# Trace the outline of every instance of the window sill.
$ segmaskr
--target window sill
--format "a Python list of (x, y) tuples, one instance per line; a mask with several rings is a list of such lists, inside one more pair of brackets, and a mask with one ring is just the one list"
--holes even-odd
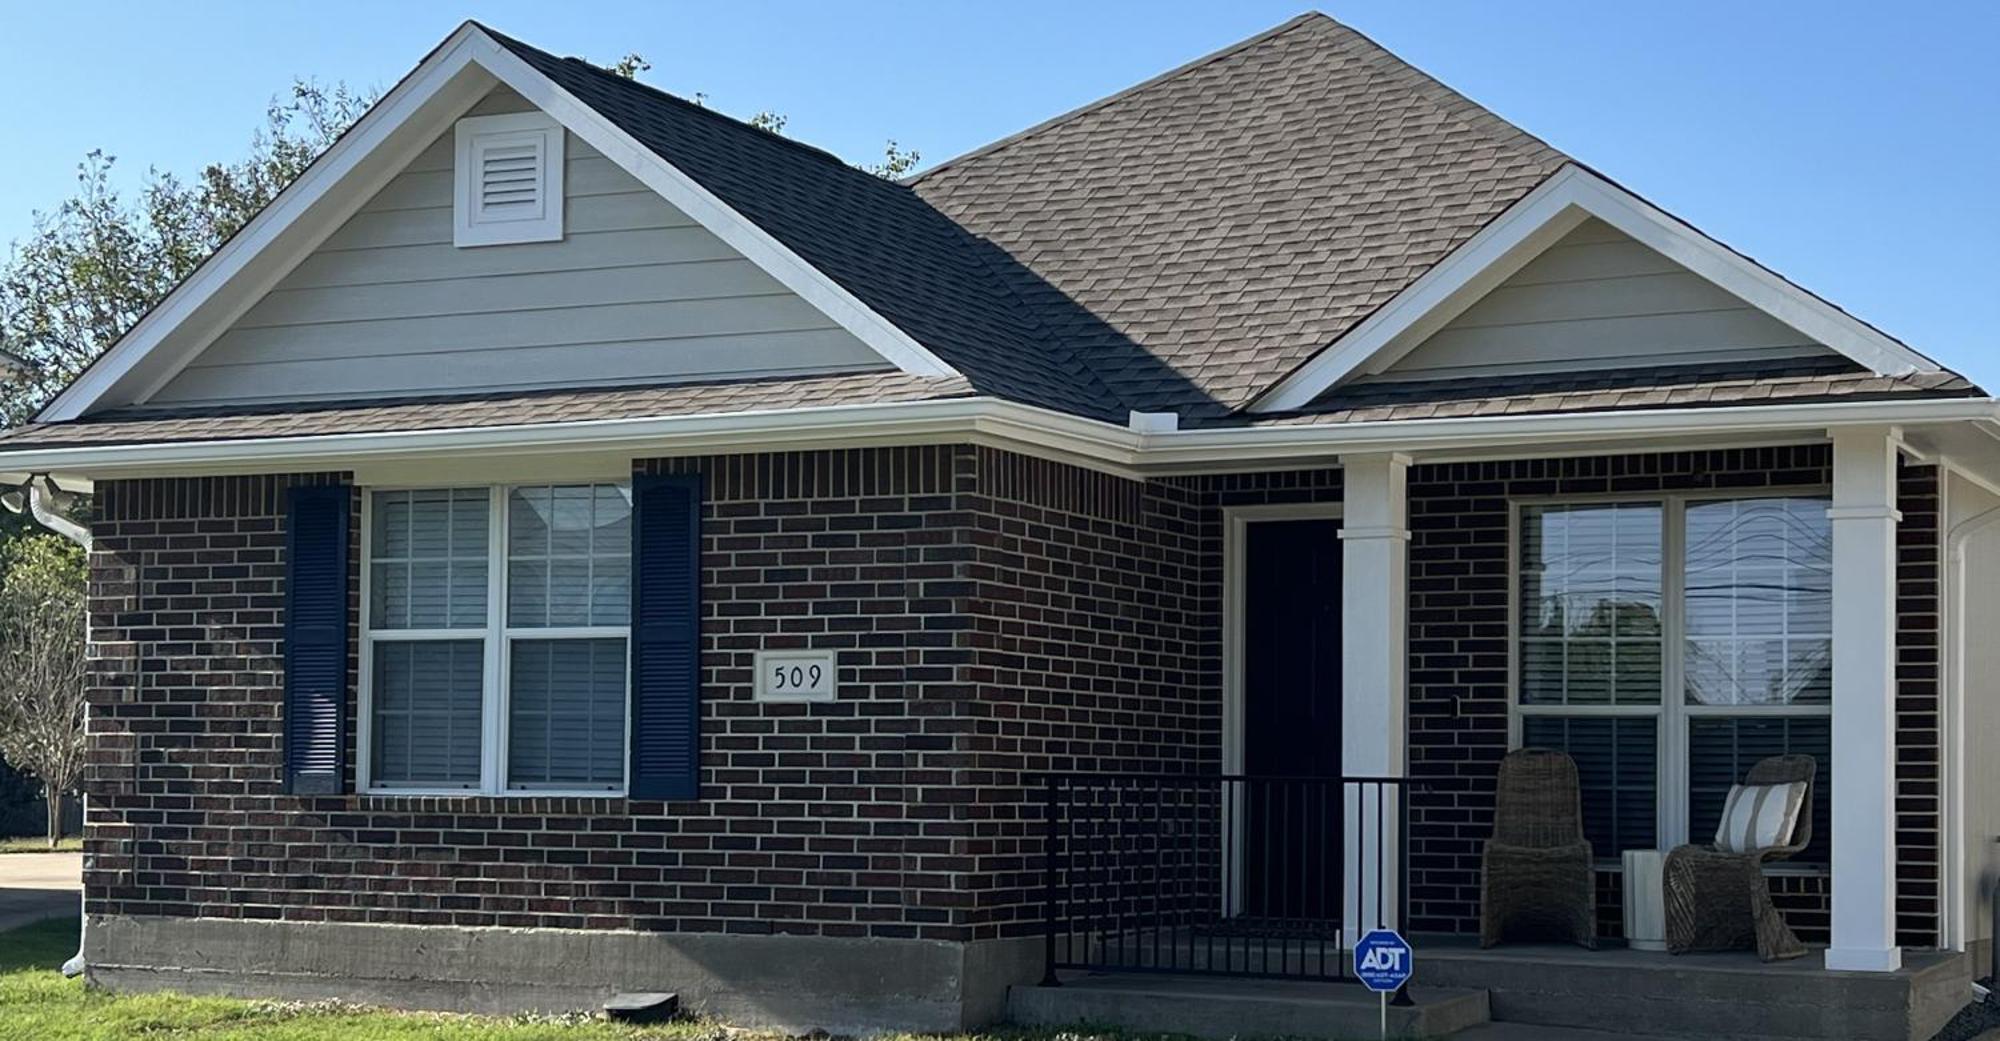
[[(1778, 861), (1763, 865), (1763, 873), (1767, 876), (1824, 877), (1830, 875), (1830, 866), (1823, 864), (1807, 864), (1784, 861)], [(1593, 868), (1598, 873), (1623, 874), (1623, 858), (1608, 860), (1594, 857)], [(1664, 855), (1666, 851), (1657, 851)]]
[(358, 791), (358, 795), (369, 798), (488, 799), (498, 800), (548, 798), (575, 799), (626, 799), (626, 790), (508, 790), (495, 792), (460, 789), (368, 788)]

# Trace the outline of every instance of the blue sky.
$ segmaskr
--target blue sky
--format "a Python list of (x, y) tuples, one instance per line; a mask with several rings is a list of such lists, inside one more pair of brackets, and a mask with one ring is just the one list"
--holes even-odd
[[(1705, 230), (1983, 383), (2000, 389), (2000, 66), (1990, 51), (2000, 32), (2000, 3), (1883, 4), (1678, 1), (1667, 3), (1326, 0), (1323, 9), (1486, 106)], [(874, 161), (890, 136), (937, 162), (1272, 26), (1306, 9), (1298, 0), (1200, 3), (1017, 0), (841, 3), (375, 3), (0, 3), (0, 243), (16, 239), (72, 188), (77, 159), (94, 147), (118, 156), (132, 182), (147, 165), (183, 172), (241, 153), (269, 98), (297, 75), (386, 88), (467, 16), (551, 50), (607, 62), (635, 50), (654, 63), (646, 81), (741, 116), (766, 108), (789, 116), (788, 133), (857, 161)]]

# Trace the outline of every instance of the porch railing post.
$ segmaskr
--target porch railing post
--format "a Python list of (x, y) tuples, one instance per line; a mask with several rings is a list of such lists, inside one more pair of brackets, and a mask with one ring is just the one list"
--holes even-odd
[[(1398, 825), (1397, 892), (1396, 903), (1398, 928), (1406, 934), (1410, 931), (1409, 865), (1410, 841), (1410, 820), (1409, 803), (1412, 796), (1412, 783), (1405, 777), (1396, 790)], [(1416, 1004), (1409, 992), (1409, 985), (1407, 981), (1396, 990), (1391, 1004), (1404, 1007)]]
[(1041, 986), (1055, 987), (1061, 985), (1056, 969), (1056, 934), (1058, 926), (1058, 833), (1059, 829), (1057, 776), (1052, 773), (1045, 777), (1044, 808), (1045, 825), (1044, 830), (1044, 928), (1045, 972)]

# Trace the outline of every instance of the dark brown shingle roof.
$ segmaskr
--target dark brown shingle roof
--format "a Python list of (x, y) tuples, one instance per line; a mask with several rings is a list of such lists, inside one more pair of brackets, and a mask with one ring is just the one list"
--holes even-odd
[(1230, 417), (1217, 425), (1300, 425), (1550, 413), (1864, 400), (1971, 397), (1983, 392), (1964, 377), (1948, 372), (1921, 373), (1903, 377), (1879, 376), (1844, 358), (1825, 357), (1575, 372), (1560, 372), (1429, 380), (1379, 380), (1358, 382), (1335, 388), (1304, 411), (1284, 414)]
[(1567, 162), (1565, 157), (1323, 15), (1312, 14), (897, 185), (857, 170), (832, 157), (603, 71), (495, 34), (496, 39), (710, 190), (961, 371), (983, 392), (1113, 420), (1130, 408), (1214, 415), (1234, 408), (1324, 347)]
[(560, 58), (488, 30), (495, 40), (676, 167), (965, 375), (965, 380), (929, 380), (897, 374), (181, 412), (122, 410), (61, 427), (38, 425), (0, 434), (5, 447), (272, 436), (607, 419), (985, 394), (1121, 423), (1127, 409), (1178, 411), (1186, 424), (1301, 423), (1900, 395), (1957, 396), (1977, 390), (1949, 372), (1891, 381), (1846, 369), (1650, 370), (1413, 383), (1364, 382), (1336, 388), (1305, 412), (1269, 418), (1231, 413), (1342, 335), (1568, 162), (1566, 157), (1325, 16), (1312, 14), (897, 184), (853, 168), (832, 156), (578, 61)]
[(834, 156), (616, 75), (578, 58), (560, 58), (487, 29), (497, 41), (684, 173), (967, 377), (980, 392), (1102, 418), (1122, 419), (1125, 407), (1068, 351), (1046, 336), (1036, 313), (1013, 295), (995, 266), (1012, 263), (998, 251), (985, 246), (904, 186), (855, 168)]
[(1323, 15), (1311, 14), (1177, 71), (919, 176), (913, 183), (921, 197), (1019, 261), (1015, 292), (1042, 305), (1044, 323), (1134, 407), (1208, 412), (1239, 406), (1338, 337), (1565, 164), (1567, 158)]
[(749, 412), (822, 406), (922, 401), (971, 395), (971, 386), (961, 378), (929, 378), (891, 372), (739, 382), (593, 388), (281, 406), (167, 409), (139, 408), (117, 410), (70, 422), (27, 425), (0, 432), (0, 450), (201, 441), (483, 427)]

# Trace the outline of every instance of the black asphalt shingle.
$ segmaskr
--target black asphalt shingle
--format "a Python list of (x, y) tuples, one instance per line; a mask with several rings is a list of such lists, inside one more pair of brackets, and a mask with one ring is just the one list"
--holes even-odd
[(1288, 424), (1899, 396), (1961, 397), (1981, 391), (1949, 371), (1882, 378), (1840, 358), (1418, 381), (1364, 380), (1333, 388), (1306, 410), (1279, 416), (1245, 415), (1240, 408), (1367, 317), (1571, 160), (1327, 17), (1312, 13), (1132, 88), (897, 183), (850, 166), (837, 157), (571, 58), (560, 58), (481, 26), (500, 45), (653, 152), (965, 376), (932, 380), (895, 373), (771, 381), (206, 410), (195, 414), (119, 409), (66, 426), (35, 425), (0, 436), (6, 446), (282, 436), (361, 429), (426, 429), (988, 395), (1119, 423), (1129, 410), (1177, 411), (1186, 425)]
[(1016, 297), (991, 265), (1009, 263), (1004, 255), (983, 245), (907, 187), (850, 166), (836, 157), (635, 82), (577, 58), (559, 58), (488, 29), (496, 41), (670, 163), (966, 376), (980, 392), (1102, 418), (1123, 418), (1121, 402), (1067, 351), (1051, 342), (1038, 323), (1038, 314)]

